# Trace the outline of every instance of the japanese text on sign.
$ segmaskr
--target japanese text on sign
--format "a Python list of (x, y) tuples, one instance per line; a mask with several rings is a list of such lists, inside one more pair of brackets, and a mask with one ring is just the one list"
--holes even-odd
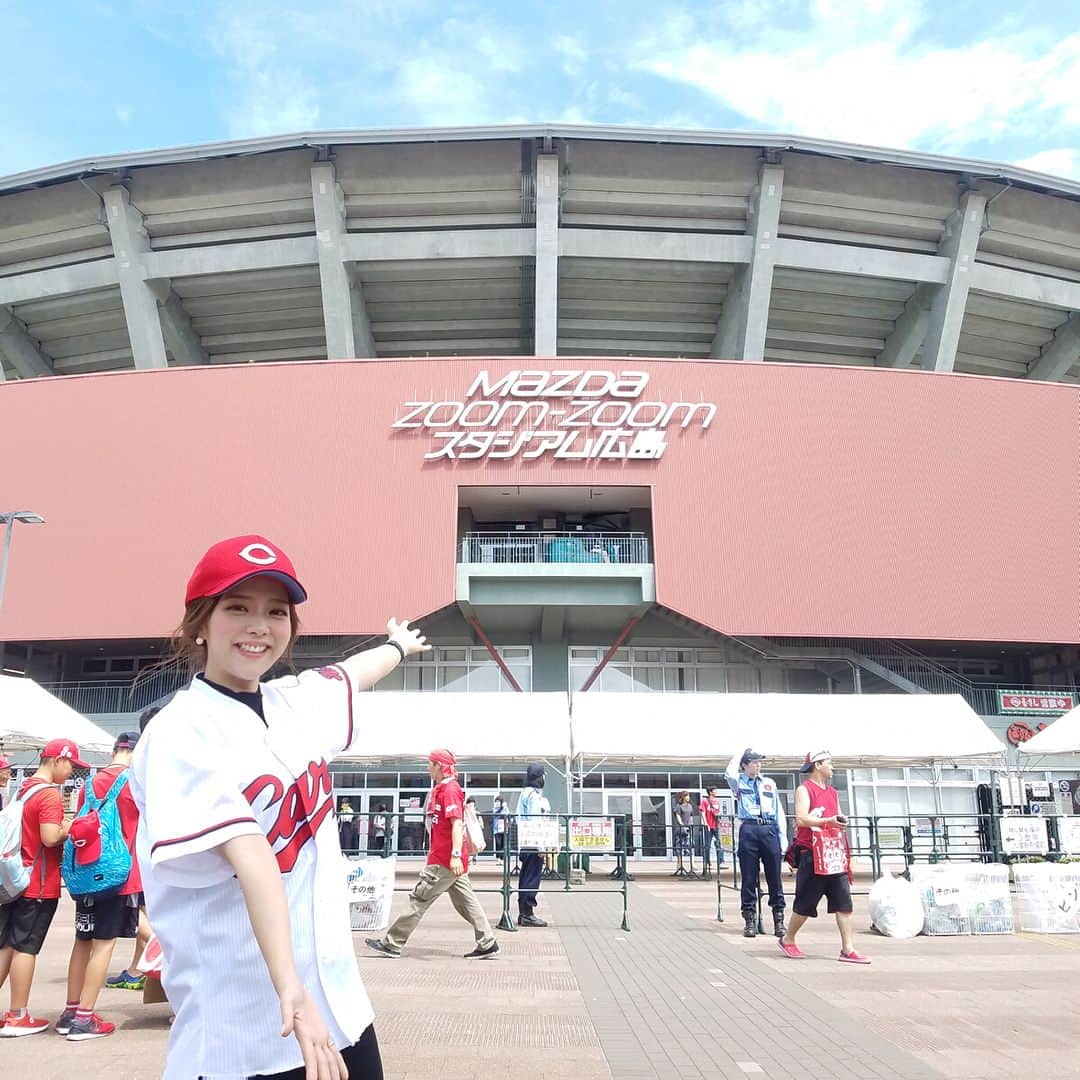
[(1036, 714), (1063, 713), (1072, 709), (1075, 704), (1074, 695), (1066, 693), (1039, 693), (999, 690), (998, 695), (999, 711), (1003, 714)]
[(536, 816), (525, 818), (519, 821), (517, 831), (518, 850), (534, 849), (545, 851), (555, 851), (561, 847), (559, 823), (557, 818)]
[(999, 819), (1001, 832), (1002, 848), (1006, 854), (1047, 854), (1049, 849), (1048, 844), (1047, 821), (1041, 817), (1019, 816), (1008, 816)]
[(1080, 818), (1072, 817), (1059, 817), (1057, 821), (1058, 832), (1061, 851), (1069, 855), (1080, 855)]
[(569, 825), (569, 847), (572, 852), (606, 852), (615, 850), (615, 823), (613, 818), (595, 819), (583, 819), (571, 818)]

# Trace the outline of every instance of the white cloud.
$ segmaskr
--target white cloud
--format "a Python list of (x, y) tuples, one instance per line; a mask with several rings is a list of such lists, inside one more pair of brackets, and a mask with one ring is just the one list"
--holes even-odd
[(302, 131), (316, 127), (320, 113), (317, 87), (296, 68), (280, 61), (276, 27), (254, 23), (239, 11), (225, 12), (218, 27), (216, 46), (232, 63), (229, 73), (230, 81), (235, 89), (234, 95), (224, 111), (231, 137), (248, 138), (261, 135)]
[(1050, 149), (1042, 151), (1014, 163), (1018, 166), (1055, 176), (1080, 180), (1080, 147)]
[(706, 26), (682, 14), (662, 27), (652, 40), (637, 43), (635, 67), (697, 88), (759, 127), (856, 142), (957, 152), (967, 144), (1022, 134), (1044, 135), (1049, 128), (1080, 124), (1080, 32), (1058, 40), (1004, 26), (966, 45), (944, 47), (920, 35), (923, 5), (882, 0), (861, 6), (830, 0), (816, 0), (797, 23), (773, 10), (770, 25), (758, 27), (738, 8), (741, 33), (728, 33), (724, 22)]

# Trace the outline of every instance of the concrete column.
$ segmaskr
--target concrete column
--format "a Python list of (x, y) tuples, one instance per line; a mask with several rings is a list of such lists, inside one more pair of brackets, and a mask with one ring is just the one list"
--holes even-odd
[(926, 336), (930, 320), (930, 310), (934, 288), (925, 284), (919, 284), (906, 304), (876, 361), (877, 365), (905, 368), (910, 366)]
[(922, 356), (922, 367), (927, 370), (950, 372), (954, 370), (958, 343), (971, 280), (971, 273), (982, 228), (987, 197), (979, 192), (969, 191), (963, 197), (957, 211), (950, 217), (939, 253), (950, 260), (946, 281), (935, 293), (930, 309), (929, 320)]
[(180, 298), (172, 288), (168, 279), (158, 279), (150, 282), (151, 289), (159, 303), (159, 315), (166, 344), (178, 363), (187, 366), (205, 365), (211, 361), (204, 349)]
[(556, 154), (539, 154), (536, 163), (536, 239), (534, 325), (534, 356), (556, 356), (558, 344), (558, 258), (560, 191), (560, 162)]
[[(54, 374), (52, 364), (42, 351), (39, 344), (29, 333), (25, 325), (19, 320), (10, 307), (0, 305), (0, 353), (23, 379), (46, 376)], [(4, 381), (5, 377), (2, 363), (0, 363), (0, 381)]]
[(1059, 381), (1080, 359), (1080, 314), (1074, 313), (1057, 329), (1053, 338), (1043, 349), (1039, 357), (1030, 367), (1026, 378), (1047, 381)]
[(345, 261), (346, 220), (344, 194), (337, 180), (333, 163), (325, 162), (312, 166), (311, 177), (315, 217), (317, 248), (328, 359), (343, 359), (375, 356), (374, 342), (359, 282)]
[(122, 299), (135, 366), (140, 369), (164, 368), (168, 365), (157, 299), (148, 283), (144, 260), (150, 245), (141, 214), (131, 203), (128, 191), (120, 186), (110, 188), (103, 193), (107, 223), (115, 256)]
[(769, 310), (777, 249), (777, 235), (783, 187), (783, 167), (777, 164), (763, 163), (760, 169), (758, 186), (749, 209), (748, 226), (754, 243), (749, 264), (737, 271), (714, 336), (711, 357), (763, 361)]

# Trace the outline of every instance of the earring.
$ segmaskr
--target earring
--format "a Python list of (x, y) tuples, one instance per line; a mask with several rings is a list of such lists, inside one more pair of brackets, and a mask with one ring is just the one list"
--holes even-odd
[(204, 639), (201, 637), (197, 637), (195, 640), (195, 644), (198, 646), (204, 646)]

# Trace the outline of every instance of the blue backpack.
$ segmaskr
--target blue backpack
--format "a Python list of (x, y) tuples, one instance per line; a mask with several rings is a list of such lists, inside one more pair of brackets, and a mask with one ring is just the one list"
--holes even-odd
[(76, 817), (76, 821), (85, 819), (86, 824), (74, 832), (100, 838), (100, 854), (92, 862), (80, 863), (76, 859), (77, 848), (70, 835), (65, 844), (61, 867), (64, 882), (72, 898), (113, 896), (126, 884), (132, 868), (132, 858), (123, 834), (117, 799), (128, 779), (126, 770), (113, 783), (103, 799), (99, 801), (95, 794), (92, 780), (86, 784), (83, 805)]

